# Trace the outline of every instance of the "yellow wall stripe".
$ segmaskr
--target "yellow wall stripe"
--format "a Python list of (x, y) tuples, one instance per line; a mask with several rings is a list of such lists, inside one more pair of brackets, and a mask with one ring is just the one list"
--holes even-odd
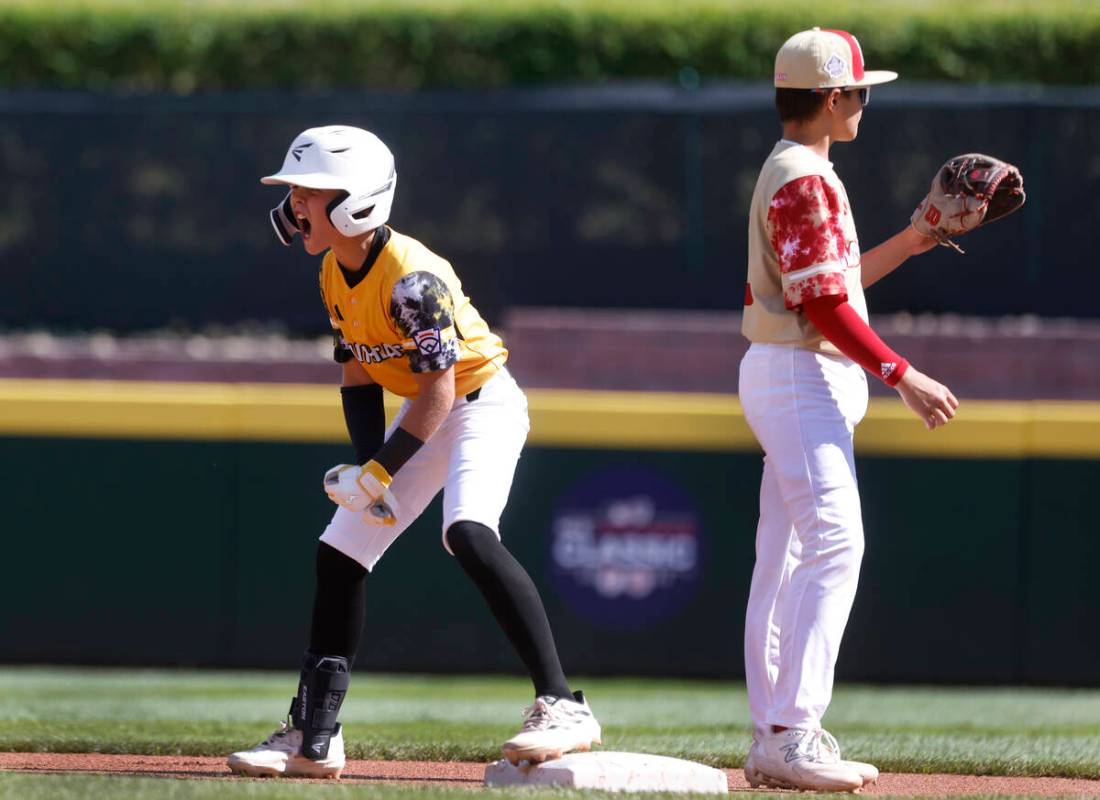
[[(342, 442), (346, 440), (337, 387), (316, 385), (179, 383), (0, 379), (0, 436), (316, 442)], [(736, 398), (730, 395), (556, 390), (529, 390), (532, 430), (529, 442), (539, 446), (749, 452), (758, 450)], [(929, 433), (898, 400), (874, 399), (868, 417), (857, 430), (857, 453), (898, 456), (1028, 458), (1032, 457), (1100, 458), (1100, 402), (1048, 402), (964, 401), (959, 417), (946, 428)], [(398, 398), (386, 396), (390, 413), (397, 408)]]

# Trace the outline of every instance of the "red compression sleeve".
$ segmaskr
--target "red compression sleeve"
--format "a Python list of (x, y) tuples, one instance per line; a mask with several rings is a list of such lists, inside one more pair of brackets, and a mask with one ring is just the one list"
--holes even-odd
[(887, 385), (895, 386), (909, 367), (909, 363), (886, 345), (847, 301), (846, 296), (819, 296), (801, 304), (802, 312), (824, 337), (834, 344), (842, 353), (872, 373), (881, 377)]

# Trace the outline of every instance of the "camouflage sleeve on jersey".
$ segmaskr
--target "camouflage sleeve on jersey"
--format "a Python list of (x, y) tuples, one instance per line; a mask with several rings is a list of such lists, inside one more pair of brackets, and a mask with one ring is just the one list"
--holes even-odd
[(454, 328), (454, 309), (453, 298), (445, 282), (435, 274), (425, 271), (417, 271), (406, 275), (396, 282), (392, 293), (390, 311), (397, 329), (406, 340), (403, 345), (408, 355), (412, 372), (421, 373), (445, 370), (458, 361), (458, 342)]

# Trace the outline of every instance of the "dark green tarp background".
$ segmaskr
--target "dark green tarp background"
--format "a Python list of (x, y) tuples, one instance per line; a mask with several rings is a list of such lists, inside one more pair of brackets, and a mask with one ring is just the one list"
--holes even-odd
[[(452, 261), (480, 310), (495, 324), (508, 306), (561, 306), (739, 310), (743, 299), (748, 208), (758, 169), (780, 134), (770, 86), (749, 84), (708, 87), (698, 91), (652, 86), (462, 92), (224, 93), (176, 97), (17, 92), (0, 93), (0, 152), (6, 189), (0, 197), (0, 327), (131, 331), (177, 326), (192, 329), (254, 320), (308, 336), (329, 330), (316, 294), (317, 259), (278, 245), (266, 217), (283, 195), (257, 179), (278, 169), (292, 137), (309, 126), (344, 122), (374, 129), (395, 151), (399, 181), (391, 223)], [(956, 152), (987, 151), (1022, 167), (1030, 199), (1020, 212), (967, 238), (966, 257), (941, 247), (874, 288), (873, 311), (1097, 317), (1100, 288), (1093, 238), (1100, 172), (1088, 164), (1100, 135), (1100, 89), (926, 87), (901, 84), (875, 88), (856, 143), (835, 146), (831, 154), (848, 188), (864, 252), (905, 226), (940, 164)]]
[[(0, 662), (33, 662), (294, 667), (306, 643), (315, 542), (332, 512), (318, 479), (326, 468), (350, 455), (340, 446), (0, 438), (0, 462), (8, 466), (0, 486), (6, 554), (0, 592)], [(842, 680), (1100, 685), (1099, 593), (1094, 586), (1100, 539), (1091, 499), (1100, 467), (1095, 461), (858, 459), (868, 543), (862, 579), (837, 672)], [(524, 453), (502, 525), (505, 541), (532, 573), (542, 592), (570, 673), (740, 677), (744, 608), (751, 571), (760, 461), (754, 454), (657, 453), (533, 448)], [(613, 630), (598, 625), (548, 581), (550, 520), (573, 485), (607, 468), (644, 469), (674, 484), (694, 502), (705, 547), (700, 578), (689, 601), (676, 613), (650, 628)], [(358, 666), (374, 670), (516, 672), (521, 668), (474, 589), (440, 545), (438, 501), (392, 548), (368, 579), (368, 619)]]

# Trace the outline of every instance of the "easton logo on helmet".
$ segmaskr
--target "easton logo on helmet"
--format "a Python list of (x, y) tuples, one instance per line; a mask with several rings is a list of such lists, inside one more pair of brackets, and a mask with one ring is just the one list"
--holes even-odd
[(305, 143), (292, 149), (291, 152), (297, 161), (301, 162), (301, 156), (305, 149), (311, 147), (313, 143)]

